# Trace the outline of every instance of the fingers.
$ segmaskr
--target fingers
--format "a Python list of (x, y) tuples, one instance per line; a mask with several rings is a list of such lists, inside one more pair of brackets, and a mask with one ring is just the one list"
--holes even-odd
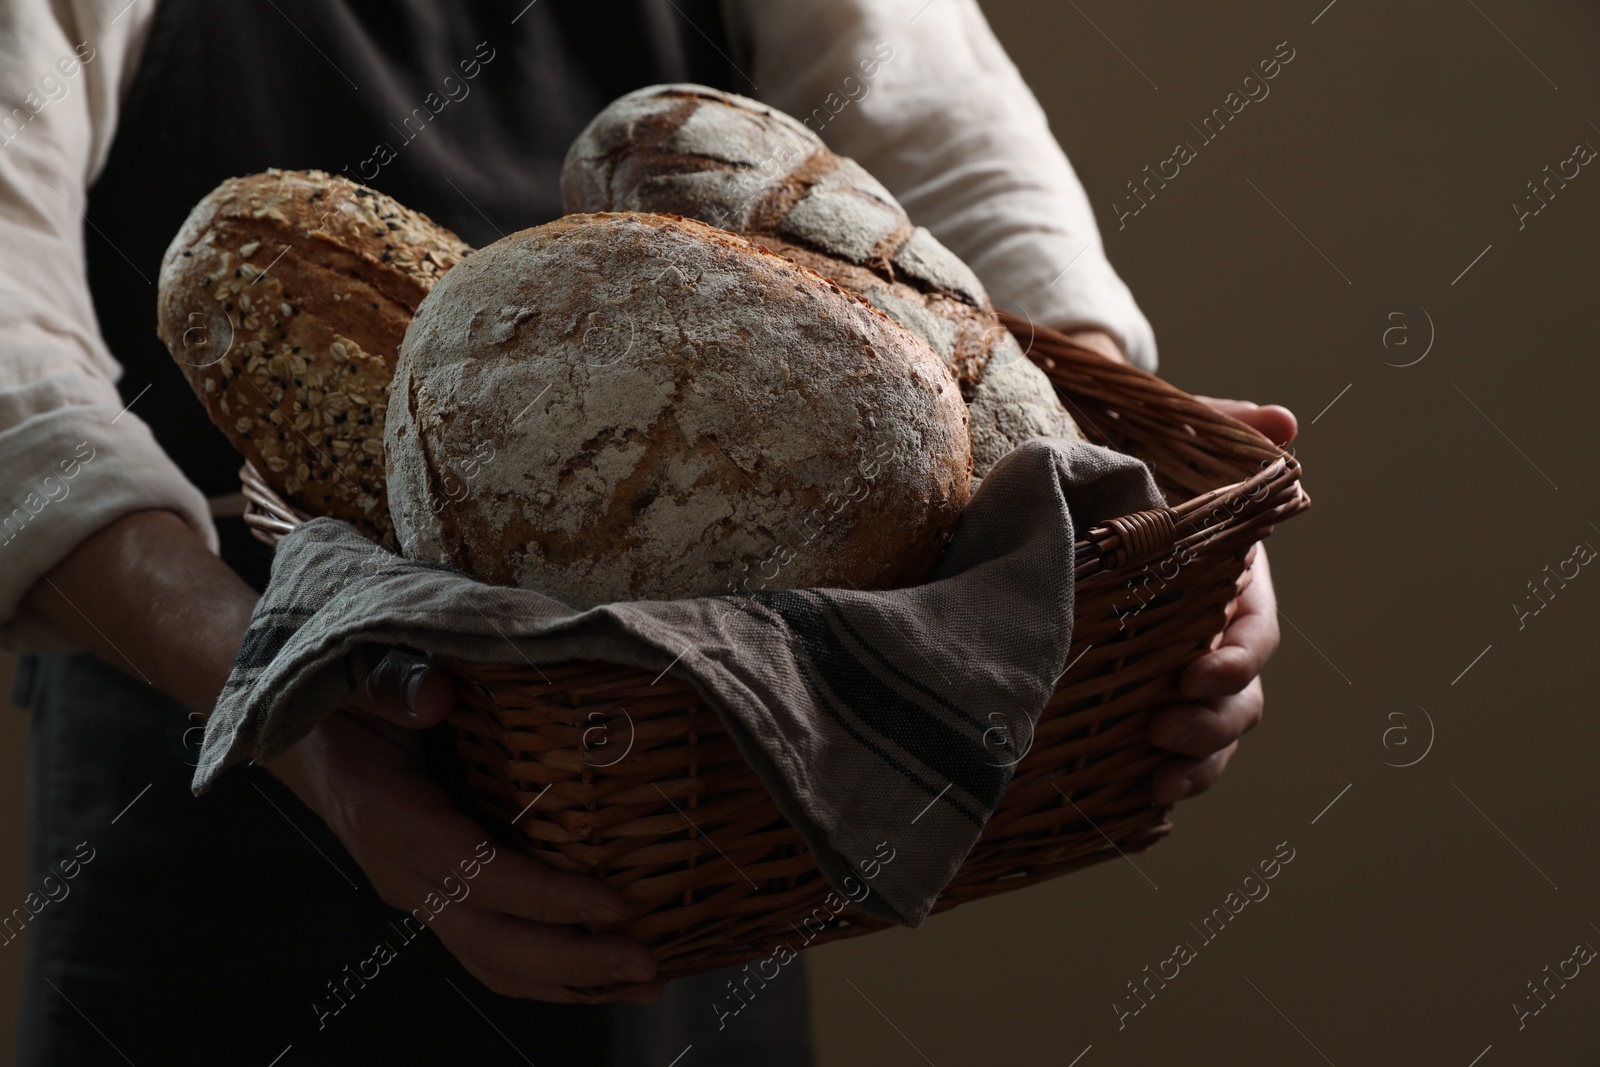
[[(1245, 558), (1245, 567), (1236, 584), (1235, 599), (1242, 597), (1249, 588), (1254, 584), (1256, 572), (1255, 565), (1256, 554), (1260, 542), (1252, 546)], [(1232, 618), (1231, 612), (1228, 618)]]
[(383, 790), (379, 811), (357, 814), (345, 839), (384, 900), (392, 906), (426, 917), (447, 947), (490, 988), (507, 995), (568, 1001), (559, 987), (649, 981), (656, 972), (655, 961), (643, 944), (619, 934), (590, 934), (566, 924), (622, 917), (622, 896), (601, 880), (551, 869), (534, 858), (486, 843), (483, 829), (452, 806), (444, 793), (425, 781), (409, 789)]
[(1249, 401), (1215, 398), (1197, 395), (1195, 398), (1250, 426), (1281, 447), (1291, 443), (1298, 431), (1298, 422), (1292, 411), (1280, 405), (1261, 406)]
[(1258, 675), (1279, 646), (1281, 637), (1277, 617), (1276, 600), (1265, 550), (1259, 547), (1250, 571), (1251, 578), (1237, 599), (1237, 607), (1226, 627), (1219, 648), (1192, 662), (1179, 679), (1180, 694), (1189, 699), (1200, 700), (1241, 691)]
[(1265, 550), (1257, 545), (1250, 569), (1251, 580), (1245, 584), (1218, 648), (1193, 662), (1180, 677), (1180, 693), (1191, 702), (1161, 709), (1151, 720), (1146, 734), (1151, 745), (1196, 758), (1205, 758), (1231, 745), (1260, 722), (1264, 709), (1264, 694), (1259, 675), (1266, 661), (1275, 653), (1280, 639), (1274, 594)]
[(1152, 782), (1154, 801), (1165, 805), (1206, 791), (1222, 773), (1243, 735), (1260, 723), (1265, 706), (1260, 671), (1279, 645), (1275, 596), (1265, 550), (1258, 545), (1243, 589), (1217, 649), (1193, 662), (1180, 679), (1180, 692), (1193, 702), (1162, 709), (1152, 718), (1146, 735), (1151, 744), (1190, 758), (1170, 760), (1157, 769)]
[(454, 705), (454, 686), (450, 676), (441, 670), (429, 666), (425, 658), (393, 651), (374, 669), (347, 702), (349, 706), (398, 725), (419, 729), (436, 725), (447, 717)]
[(1266, 662), (1278, 646), (1279, 634), (1275, 619), (1240, 610), (1224, 634), (1223, 645), (1194, 663), (1185, 671), (1180, 682), (1180, 692), (1188, 699), (1208, 699), (1239, 692), (1259, 675)]
[(473, 884), (473, 903), (478, 907), (544, 923), (607, 923), (619, 921), (624, 917), (625, 905), (622, 896), (602, 880), (585, 875), (553, 869), (535, 858), (502, 848), (497, 851), (492, 862), (485, 863)]
[(612, 933), (589, 934), (575, 928), (531, 922), (486, 909), (451, 905), (438, 914), (431, 924), (444, 944), (488, 987), (504, 995), (544, 999), (571, 1000), (562, 987), (595, 987), (621, 982), (647, 982), (654, 978), (658, 966), (647, 948), (635, 939)]
[(415, 742), (417, 734), (352, 710), (333, 713), (318, 724), (317, 780), (324, 785), (316, 807), (370, 879), (381, 899), (433, 927), (448, 948), (490, 987), (511, 995), (570, 1001), (561, 987), (652, 981), (658, 967), (642, 943), (617, 933), (589, 933), (571, 924), (620, 920), (625, 911), (622, 894), (599, 879), (551, 868), (537, 859), (491, 843), (484, 828), (456, 807), (447, 793), (428, 777), (420, 759), (394, 743), (393, 734)]
[(1147, 733), (1150, 743), (1162, 749), (1194, 757), (1205, 757), (1231, 745), (1261, 722), (1264, 705), (1263, 687), (1259, 678), (1254, 678), (1241, 692), (1198, 704), (1180, 705), (1164, 708), (1152, 717)]
[(1159, 767), (1153, 777), (1153, 799), (1157, 805), (1174, 804), (1183, 799), (1201, 794), (1210, 788), (1220, 776), (1237, 748), (1237, 741), (1223, 749), (1201, 759), (1176, 759), (1168, 761)]
[(414, 780), (398, 780), (388, 787), (368, 791), (347, 803), (348, 832), (341, 835), (370, 874), (376, 864), (391, 872), (402, 868), (424, 881), (442, 897), (464, 900), (463, 887), (476, 907), (545, 923), (611, 922), (622, 919), (625, 910), (622, 895), (600, 879), (553, 869), (535, 858), (487, 843), (485, 829), (457, 808), (442, 790), (419, 772)]
[[(574, 928), (536, 923), (464, 903), (442, 900), (436, 887), (426, 879), (408, 871), (387, 879), (380, 897), (397, 909), (411, 911), (412, 919), (426, 922), (443, 944), (486, 987), (501, 995), (558, 1002), (572, 1002), (567, 986), (590, 987), (622, 982), (646, 982), (655, 976), (657, 965), (646, 947), (636, 940), (617, 934), (588, 934)], [(660, 986), (631, 993), (625, 998), (652, 1002), (660, 998)]]
[(1283, 447), (1292, 442), (1298, 433), (1298, 420), (1290, 409), (1280, 405), (1266, 405), (1258, 410), (1249, 424), (1260, 431), (1278, 446)]

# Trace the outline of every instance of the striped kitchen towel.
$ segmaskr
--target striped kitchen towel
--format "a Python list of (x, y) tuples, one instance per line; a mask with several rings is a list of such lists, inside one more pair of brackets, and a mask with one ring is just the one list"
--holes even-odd
[(1026, 442), (998, 464), (974, 494), (929, 582), (896, 590), (810, 589), (666, 601), (619, 602), (579, 611), (532, 590), (485, 585), (449, 567), (408, 561), (385, 552), (339, 521), (317, 518), (284, 538), (228, 683), (208, 724), (192, 788), (202, 794), (226, 767), (245, 760), (270, 761), (308, 733), (319, 717), (341, 706), (374, 665), (394, 648), (479, 662), (595, 660), (671, 672), (690, 680), (721, 720), (837, 891), (887, 841), (895, 861), (879, 867), (863, 908), (897, 924), (918, 926), (959, 867), (999, 802), (1067, 658), (1072, 629), (1075, 530), (1164, 503), (1146, 466), (1136, 459), (1085, 442), (1051, 438)]

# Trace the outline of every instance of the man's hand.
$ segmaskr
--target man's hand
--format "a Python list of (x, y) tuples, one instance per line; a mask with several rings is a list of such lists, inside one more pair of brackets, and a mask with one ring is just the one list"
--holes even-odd
[[(1264, 545), (1253, 545), (1237, 597), (1228, 605), (1226, 626), (1214, 650), (1192, 663), (1180, 678), (1180, 693), (1189, 703), (1167, 707), (1153, 716), (1146, 735), (1152, 744), (1180, 755), (1158, 767), (1153, 777), (1153, 798), (1157, 804), (1169, 804), (1205, 792), (1221, 775), (1243, 735), (1258, 724), (1263, 714), (1264, 696), (1259, 674), (1279, 645), (1276, 603)], [(1287, 445), (1297, 433), (1297, 420), (1291, 411), (1279, 405), (1258, 406), (1250, 401), (1195, 397), (1255, 429), (1281, 447)], [(1077, 344), (1119, 362), (1128, 362), (1116, 340), (1102, 329), (1064, 331)]]
[[(256, 596), (174, 512), (144, 511), (125, 515), (80, 544), (30, 590), (24, 605), (35, 617), (111, 664), (203, 716), (210, 715), (248, 625)], [(461, 884), (460, 862), (473, 860), (486, 831), (458, 809), (423, 771), (419, 730), (445, 718), (455, 698), (449, 677), (438, 670), (415, 671), (393, 658), (376, 670), (363, 690), (269, 768), (330, 826), (372, 881), (383, 901), (409, 912), (431, 892), (448, 899), (441, 881), (453, 873)], [(584, 933), (572, 924), (622, 915), (621, 895), (598, 879), (552, 870), (531, 857), (501, 849), (470, 883), (470, 895), (439, 910), (431, 924), (443, 943), (488, 987), (503, 994), (534, 999), (570, 1000), (560, 986), (650, 980), (657, 968), (645, 946), (621, 935)], [(658, 1000), (660, 988), (634, 993), (634, 999)]]
[[(432, 893), (436, 902), (456, 896), (428, 923), (446, 946), (483, 985), (505, 996), (564, 1002), (572, 999), (563, 987), (649, 981), (657, 966), (644, 944), (619, 934), (587, 934), (572, 924), (620, 920), (625, 906), (621, 894), (598, 879), (552, 869), (532, 858), (501, 847), (469, 883), (458, 868), (489, 835), (424, 773), (420, 730), (444, 720), (455, 700), (451, 681), (444, 672), (390, 657), (345, 708), (325, 718), (306, 739), (267, 767), (325, 819), (389, 906), (428, 916), (424, 901)], [(631, 994), (627, 999), (657, 1002), (663, 993), (658, 986)]]
[[(1204, 792), (1218, 779), (1238, 746), (1238, 739), (1261, 721), (1264, 701), (1260, 672), (1279, 645), (1276, 602), (1264, 545), (1257, 543), (1251, 550), (1239, 594), (1228, 608), (1228, 620), (1216, 648), (1190, 665), (1180, 679), (1180, 693), (1190, 702), (1165, 708), (1153, 716), (1146, 735), (1152, 744), (1181, 755), (1160, 765), (1153, 778), (1154, 802), (1165, 805)], [(1290, 410), (1276, 405), (1261, 407), (1249, 402), (1195, 397), (1258, 430), (1279, 446), (1287, 445), (1297, 433), (1297, 421)]]

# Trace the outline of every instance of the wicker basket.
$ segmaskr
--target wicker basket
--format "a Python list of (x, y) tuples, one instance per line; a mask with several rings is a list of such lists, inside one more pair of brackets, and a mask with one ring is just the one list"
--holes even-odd
[[(1149, 714), (1178, 699), (1177, 677), (1220, 635), (1250, 550), (1276, 523), (1308, 507), (1297, 462), (1254, 431), (1148, 373), (1085, 350), (1055, 332), (1006, 315), (1006, 323), (1051, 381), (1088, 438), (1146, 460), (1170, 506), (1114, 519), (1076, 543), (1076, 623), (1067, 665), (1002, 802), (934, 910), (1036, 883), (1152, 845), (1171, 829), (1166, 809), (1151, 802), (1151, 773), (1167, 756), (1144, 740)], [(829, 889), (804, 845), (690, 683), (668, 675), (596, 662), (489, 664), (442, 662), (457, 681), (458, 705), (450, 720), (471, 791), (485, 821), (522, 849), (554, 867), (597, 875), (621, 891), (630, 907), (616, 929), (647, 942), (660, 962), (658, 982), (771, 955), (780, 942), (799, 949), (889, 926), (851, 906), (834, 916), (821, 904)], [(248, 465), (243, 473), (251, 527), (271, 543), (302, 521)], [(606, 1002), (629, 986), (573, 991), (582, 1000)], [(1181, 559), (1175, 576), (1157, 566)], [(606, 745), (588, 743), (599, 726)]]

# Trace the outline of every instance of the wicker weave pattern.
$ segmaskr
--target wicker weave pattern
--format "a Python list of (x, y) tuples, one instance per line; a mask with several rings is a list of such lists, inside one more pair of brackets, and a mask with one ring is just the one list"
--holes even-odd
[[(1083, 350), (1059, 334), (1007, 316), (1007, 322), (1092, 440), (1139, 456), (1149, 464), (1170, 506), (1115, 519), (1087, 532), (1076, 548), (1076, 623), (1068, 662), (1002, 803), (934, 910), (1029, 885), (1154, 844), (1170, 830), (1166, 809), (1152, 804), (1150, 774), (1166, 756), (1143, 740), (1149, 714), (1177, 699), (1181, 670), (1218, 640), (1252, 545), (1307, 505), (1297, 461), (1245, 426), (1143, 371)], [(666, 980), (769, 955), (780, 940), (796, 948), (866, 933), (888, 925), (850, 906), (835, 917), (822, 903), (829, 890), (800, 839), (689, 683), (630, 668), (587, 662), (545, 666), (443, 662), (458, 682), (459, 706), (451, 718), (469, 783), (485, 819), (523, 849), (553, 866), (603, 877), (622, 892), (630, 908), (619, 929), (650, 944)], [(272, 542), (303, 519), (245, 472), (257, 535)], [(625, 987), (574, 991), (579, 1000), (605, 1001)]]

